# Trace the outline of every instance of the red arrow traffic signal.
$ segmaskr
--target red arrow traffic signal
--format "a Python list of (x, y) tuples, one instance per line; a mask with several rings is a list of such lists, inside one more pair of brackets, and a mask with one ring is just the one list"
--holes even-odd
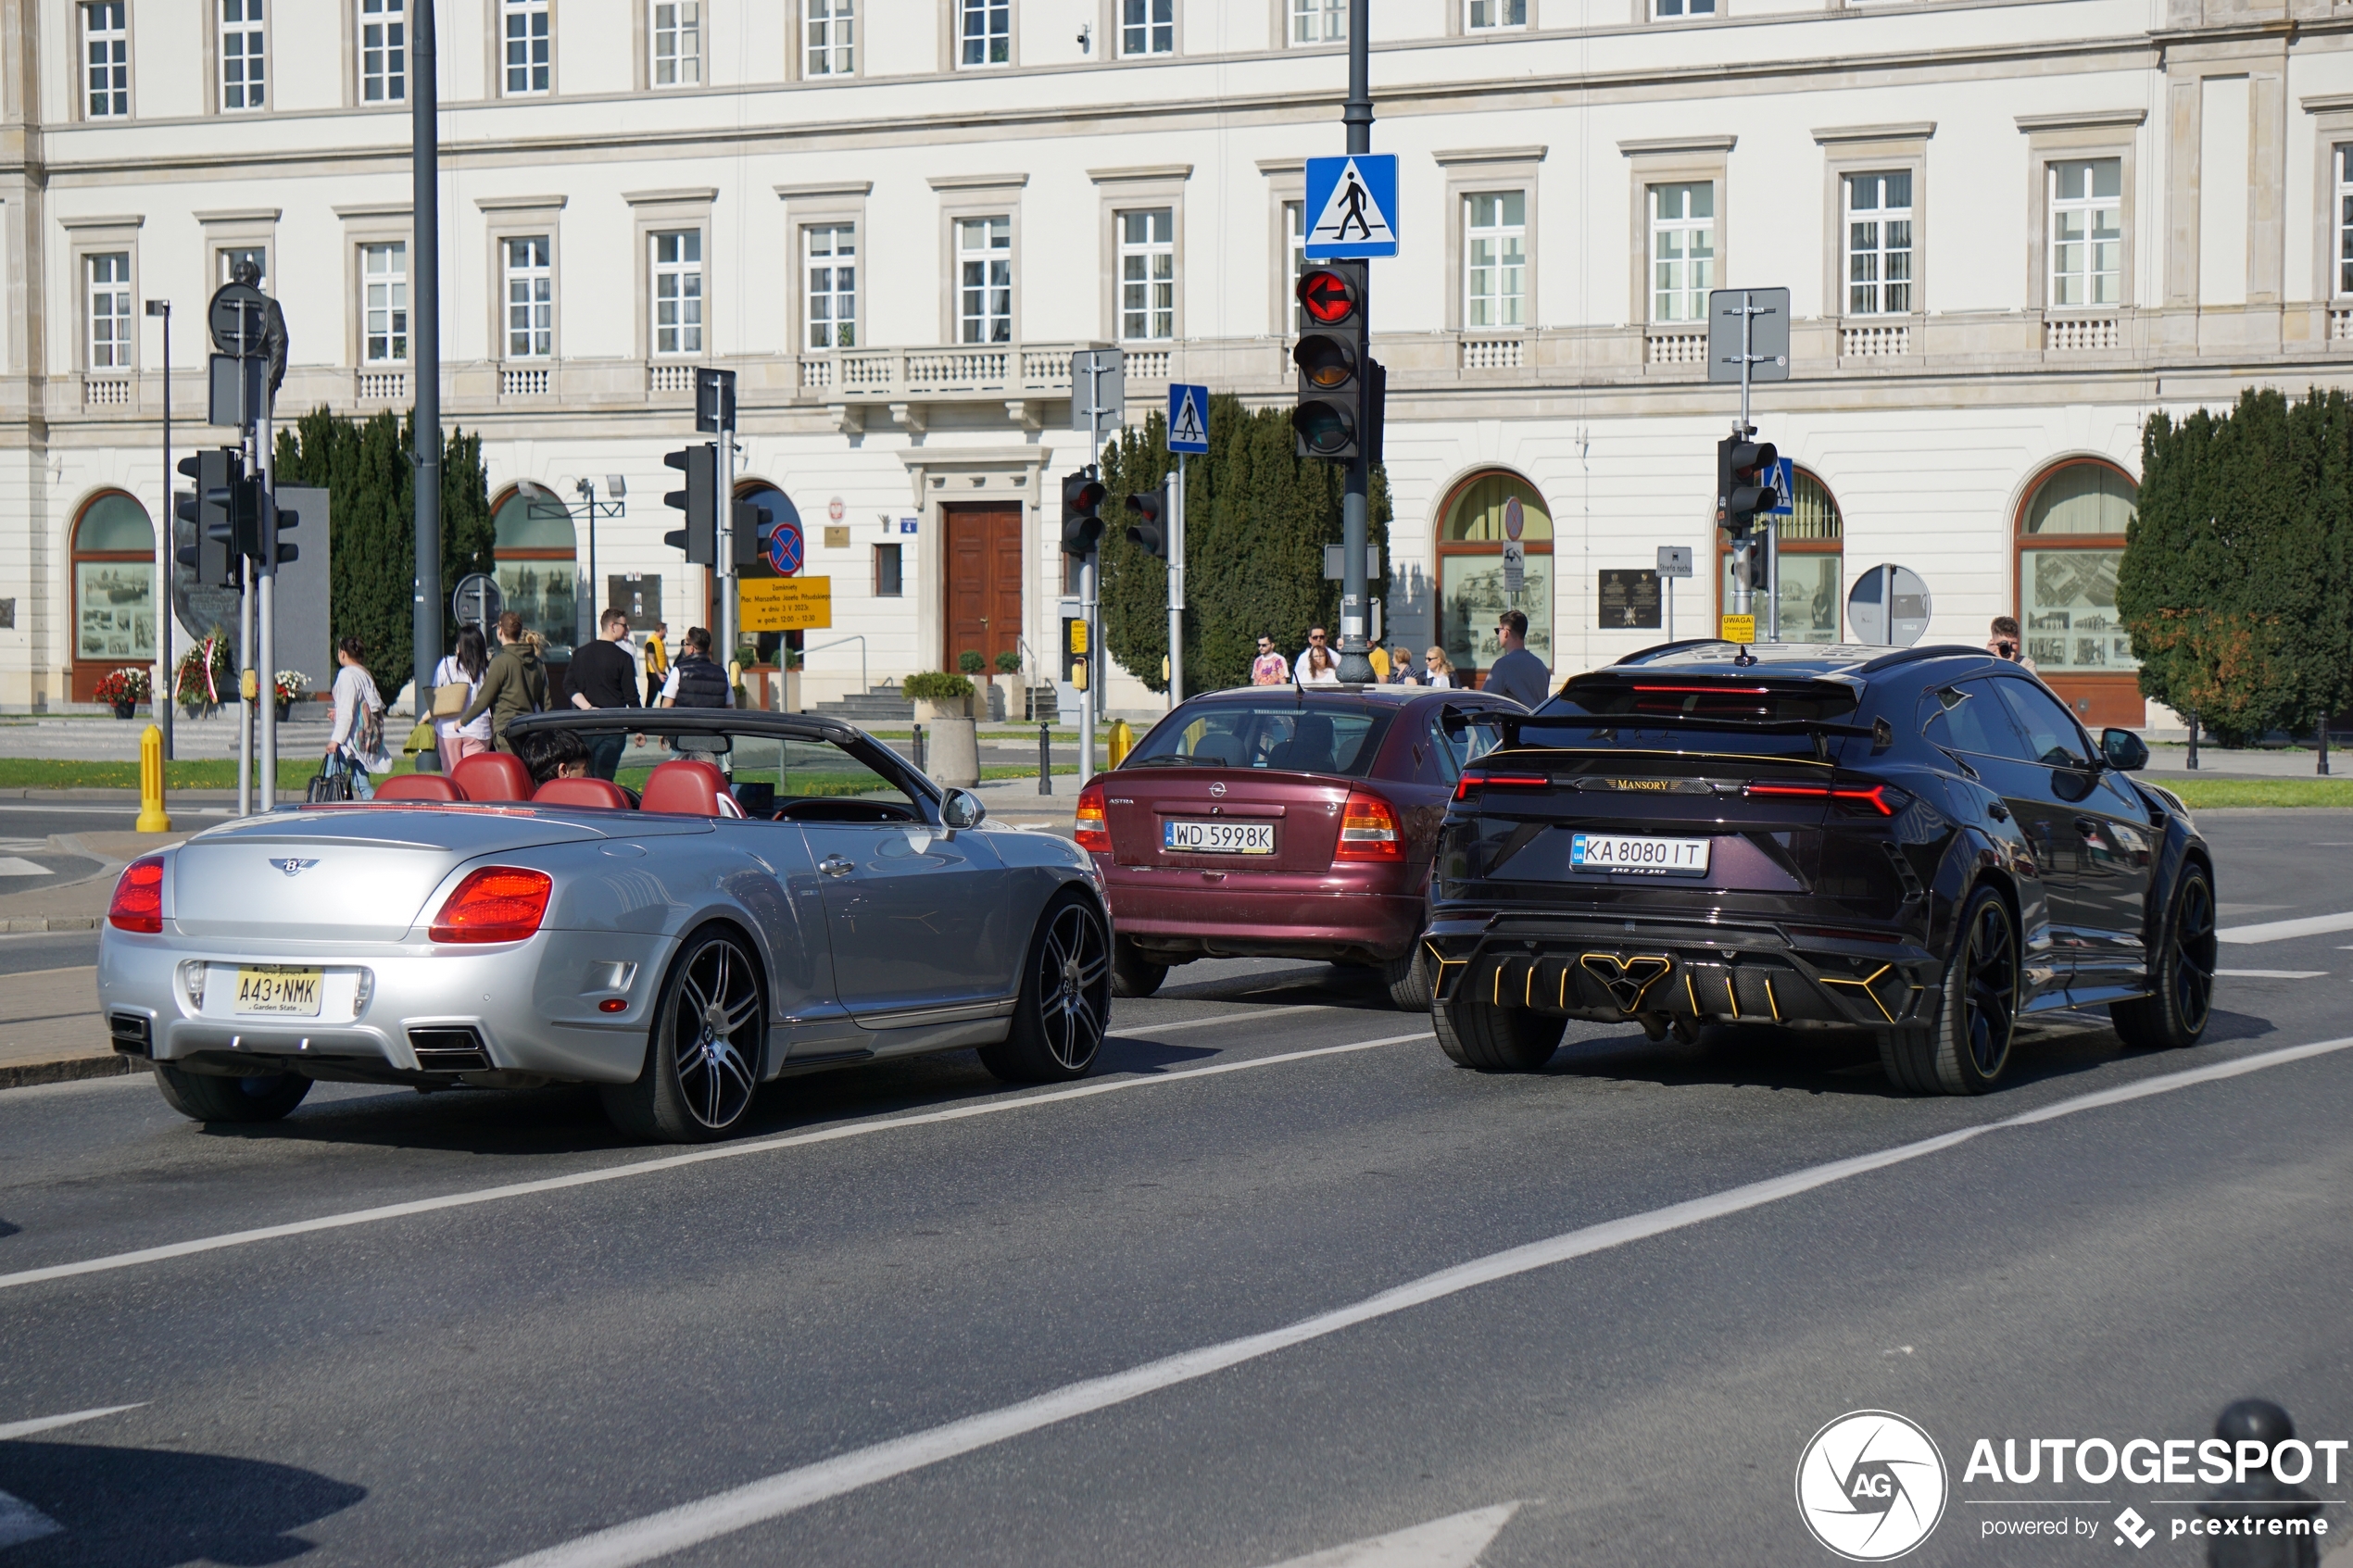
[(1318, 324), (1332, 325), (1346, 321), (1355, 313), (1358, 304), (1356, 292), (1351, 282), (1337, 271), (1317, 268), (1303, 272), (1296, 290), (1297, 297), (1309, 317)]

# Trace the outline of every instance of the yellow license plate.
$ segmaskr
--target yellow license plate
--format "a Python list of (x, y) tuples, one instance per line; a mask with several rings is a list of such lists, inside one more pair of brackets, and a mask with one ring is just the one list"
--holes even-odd
[(312, 1017), (320, 1015), (323, 972), (321, 969), (275, 966), (240, 967), (234, 1011), (241, 1013)]

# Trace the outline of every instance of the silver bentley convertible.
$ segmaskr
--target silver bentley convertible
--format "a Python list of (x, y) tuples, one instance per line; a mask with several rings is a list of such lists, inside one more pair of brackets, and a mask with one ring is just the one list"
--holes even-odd
[(199, 1121), (258, 1121), (285, 1116), (319, 1079), (443, 1087), (595, 1084), (616, 1124), (636, 1136), (690, 1142), (722, 1136), (743, 1123), (756, 1085), (781, 1073), (969, 1047), (998, 1077), (1025, 1083), (1078, 1078), (1092, 1067), (1107, 1022), (1111, 925), (1091, 858), (1063, 838), (990, 826), (974, 795), (942, 790), (871, 736), (825, 718), (703, 709), (549, 713), (516, 721), (510, 742), (560, 774), (537, 784), (516, 754), (468, 757), (452, 774), (392, 777), (371, 801), (289, 809), (218, 826), (126, 868), (102, 933), (96, 985), (117, 1050), (150, 1058), (165, 1099)]

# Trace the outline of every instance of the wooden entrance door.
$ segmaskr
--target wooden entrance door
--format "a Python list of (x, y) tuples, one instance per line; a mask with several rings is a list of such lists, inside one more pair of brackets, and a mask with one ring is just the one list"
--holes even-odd
[(1017, 650), (1022, 621), (1023, 586), (1022, 512), (1018, 506), (946, 506), (945, 635), (941, 657), (942, 669), (955, 670), (959, 657), (967, 650), (980, 652), (988, 671), (994, 671), (997, 654)]

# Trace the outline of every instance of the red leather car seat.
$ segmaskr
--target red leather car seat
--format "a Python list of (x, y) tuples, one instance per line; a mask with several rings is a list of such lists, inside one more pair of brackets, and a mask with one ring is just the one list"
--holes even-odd
[(640, 809), (645, 811), (706, 816), (740, 815), (740, 811), (727, 809), (734, 803), (727, 792), (724, 778), (716, 766), (704, 760), (681, 759), (661, 763), (653, 770), (642, 794)]
[(532, 797), (533, 804), (556, 806), (626, 809), (631, 806), (626, 793), (613, 782), (593, 777), (556, 777), (540, 785)]
[(522, 802), (530, 800), (535, 790), (529, 771), (517, 757), (510, 753), (492, 751), (471, 755), (460, 761), (449, 777), (467, 802)]
[(450, 778), (437, 773), (413, 773), (390, 777), (375, 788), (374, 798), (380, 801), (431, 801), (452, 802), (462, 800), (464, 797)]

